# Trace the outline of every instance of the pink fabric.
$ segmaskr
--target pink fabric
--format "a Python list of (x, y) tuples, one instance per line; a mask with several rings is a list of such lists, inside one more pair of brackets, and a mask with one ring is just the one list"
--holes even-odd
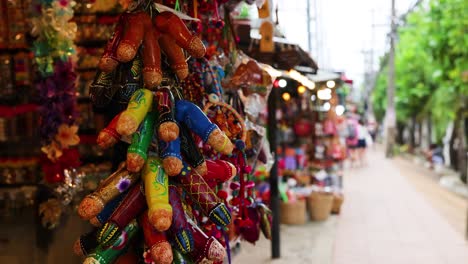
[(328, 135), (332, 135), (336, 133), (336, 129), (334, 123), (330, 120), (325, 120), (324, 125), (324, 133)]

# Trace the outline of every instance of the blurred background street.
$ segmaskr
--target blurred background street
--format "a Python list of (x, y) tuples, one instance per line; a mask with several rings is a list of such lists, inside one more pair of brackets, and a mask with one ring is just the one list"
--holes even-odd
[(337, 264), (468, 264), (468, 18), (468, 0), (60, 0), (0, 0), (0, 264), (90, 264), (230, 264), (234, 263)]
[(467, 199), (439, 185), (439, 175), (428, 169), (415, 159), (400, 157), (393, 160), (385, 160), (382, 147), (368, 152), (368, 165), (364, 167), (350, 168), (344, 176), (345, 201), (340, 215), (334, 216), (324, 222), (313, 222), (300, 226), (281, 225), (282, 258), (278, 260), (270, 260), (270, 242), (263, 239), (254, 247), (244, 243), (240, 252), (234, 259), (234, 263), (296, 263), (371, 264), (375, 263), (404, 264), (408, 263), (443, 264), (464, 263), (468, 258), (468, 245), (464, 238), (467, 207)]

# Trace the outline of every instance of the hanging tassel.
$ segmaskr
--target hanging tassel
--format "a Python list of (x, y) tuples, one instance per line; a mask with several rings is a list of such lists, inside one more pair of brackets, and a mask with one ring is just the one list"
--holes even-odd
[(197, 19), (198, 17), (198, 0), (194, 0), (193, 2), (193, 6), (194, 10), (193, 9), (194, 17), (195, 18)]
[(223, 229), (222, 231), (226, 245), (227, 256), (228, 258), (228, 263), (231, 264), (231, 248), (229, 242), (230, 242), (228, 233)]
[(214, 1), (215, 9), (215, 15), (217, 20), (220, 20), (220, 18), (218, 10), (218, 2), (216, 1)]
[(218, 10), (218, 5), (217, 1), (214, 1), (215, 17), (216, 17), (215, 22), (215, 27), (219, 29), (222, 29), (225, 25), (224, 21), (220, 19), (219, 13)]

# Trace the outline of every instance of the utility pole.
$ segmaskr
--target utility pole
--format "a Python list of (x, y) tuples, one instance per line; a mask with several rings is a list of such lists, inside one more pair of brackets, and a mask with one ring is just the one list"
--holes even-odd
[(367, 88), (366, 86), (367, 110), (366, 116), (368, 120), (370, 119), (375, 120), (372, 101), (372, 92), (375, 86), (377, 76), (376, 72), (374, 68), (374, 58), (375, 36), (375, 31), (377, 26), (375, 22), (375, 9), (371, 9), (371, 19), (372, 23), (371, 28), (371, 47), (369, 51), (369, 61), (366, 61), (369, 65), (366, 70), (367, 74), (368, 73), (366, 82)]
[(306, 10), (307, 14), (307, 23), (308, 41), (308, 50), (309, 54), (311, 54), (312, 48), (312, 40), (311, 23), (311, 11), (310, 0), (307, 0), (307, 6)]
[(383, 27), (387, 28), (389, 26), (388, 23), (380, 24), (375, 23), (375, 14), (376, 10), (371, 8), (371, 34), (370, 49), (361, 51), (364, 57), (365, 73), (364, 77), (365, 89), (365, 96), (367, 107), (366, 118), (369, 119), (375, 120), (375, 118), (372, 101), (372, 94), (376, 85), (377, 77), (380, 73), (380, 70), (376, 71), (374, 63), (375, 53), (374, 46), (375, 48), (375, 32), (377, 27)]
[(396, 115), (394, 98), (395, 96), (395, 46), (397, 31), (396, 18), (395, 1), (397, 0), (391, 0), (391, 20), (390, 43), (390, 48), (388, 62), (388, 76), (387, 99), (387, 106), (385, 119), (386, 131), (386, 157), (389, 158), (393, 157), (394, 146), (395, 142), (396, 128)]
[(306, 0), (306, 8), (307, 16), (306, 14), (307, 21), (308, 43), (307, 41), (308, 48), (307, 52), (308, 51), (310, 55), (314, 57), (316, 61), (318, 61), (319, 51), (318, 42), (319, 34), (318, 36), (319, 30), (318, 32), (317, 17), (317, 0)]
[(371, 49), (367, 50), (362, 50), (361, 53), (363, 54), (364, 60), (365, 71), (364, 76), (364, 87), (362, 97), (365, 101), (365, 104), (367, 107), (365, 114), (366, 119), (368, 119), (373, 115), (372, 102), (371, 98), (373, 87), (374, 86), (373, 81), (375, 73), (373, 69), (373, 61), (372, 57), (374, 56), (373, 46)]

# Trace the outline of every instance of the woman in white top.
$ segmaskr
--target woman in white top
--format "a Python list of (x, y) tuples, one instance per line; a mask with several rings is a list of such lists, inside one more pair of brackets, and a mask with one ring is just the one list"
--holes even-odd
[(366, 164), (366, 156), (367, 140), (370, 136), (368, 131), (362, 120), (363, 119), (360, 119), (357, 128), (357, 136), (358, 140), (357, 149), (358, 158), (360, 162), (361, 166)]

